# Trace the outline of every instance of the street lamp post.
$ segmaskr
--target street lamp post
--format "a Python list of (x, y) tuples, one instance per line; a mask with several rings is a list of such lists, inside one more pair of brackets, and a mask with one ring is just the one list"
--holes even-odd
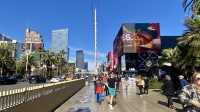
[(29, 75), (28, 70), (29, 56), (31, 54), (32, 50), (32, 38), (30, 38), (30, 43), (29, 41), (30, 45), (29, 49), (30, 50), (26, 51), (26, 77), (27, 79)]

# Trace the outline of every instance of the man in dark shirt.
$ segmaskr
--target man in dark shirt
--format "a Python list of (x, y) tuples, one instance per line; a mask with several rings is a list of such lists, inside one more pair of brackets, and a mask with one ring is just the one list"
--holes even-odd
[(162, 87), (163, 91), (166, 96), (168, 100), (168, 107), (172, 109), (175, 109), (175, 106), (174, 108), (172, 97), (174, 96), (175, 88), (174, 90), (174, 85), (172, 81), (170, 76), (168, 75), (166, 75), (165, 78), (164, 85)]
[(114, 78), (114, 74), (112, 73), (110, 78), (108, 80), (108, 86), (110, 97), (110, 102), (109, 106), (112, 111), (113, 107), (113, 105), (112, 107), (113, 103), (113, 99), (115, 95), (116, 97), (116, 79)]
[(115, 78), (109, 78), (108, 81), (108, 86), (111, 88), (115, 88), (116, 80)]

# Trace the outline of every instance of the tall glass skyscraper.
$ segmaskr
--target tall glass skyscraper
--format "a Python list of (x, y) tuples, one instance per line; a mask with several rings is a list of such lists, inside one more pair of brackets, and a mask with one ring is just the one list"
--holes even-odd
[(76, 53), (76, 68), (83, 69), (85, 68), (84, 57), (84, 55), (83, 50), (77, 50)]
[(55, 53), (59, 53), (61, 50), (65, 50), (64, 51), (66, 54), (67, 61), (69, 56), (68, 45), (68, 30), (67, 28), (65, 29), (61, 29), (53, 30), (52, 33), (52, 38), (51, 51)]

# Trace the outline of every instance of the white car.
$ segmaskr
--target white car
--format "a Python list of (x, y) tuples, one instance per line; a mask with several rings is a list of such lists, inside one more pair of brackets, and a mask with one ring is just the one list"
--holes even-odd
[(62, 80), (58, 77), (54, 77), (49, 81), (52, 83), (56, 83), (61, 81)]

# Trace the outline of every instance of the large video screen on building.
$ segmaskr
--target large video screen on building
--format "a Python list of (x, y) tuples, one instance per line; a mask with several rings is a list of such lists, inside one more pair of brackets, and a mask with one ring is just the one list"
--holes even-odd
[(138, 53), (145, 52), (147, 50), (152, 50), (156, 52), (160, 52), (161, 45), (160, 36), (160, 27), (158, 23), (136, 23), (134, 24), (132, 23), (122, 24), (123, 31), (122, 36), (121, 34), (123, 45), (123, 52), (126, 53)]

